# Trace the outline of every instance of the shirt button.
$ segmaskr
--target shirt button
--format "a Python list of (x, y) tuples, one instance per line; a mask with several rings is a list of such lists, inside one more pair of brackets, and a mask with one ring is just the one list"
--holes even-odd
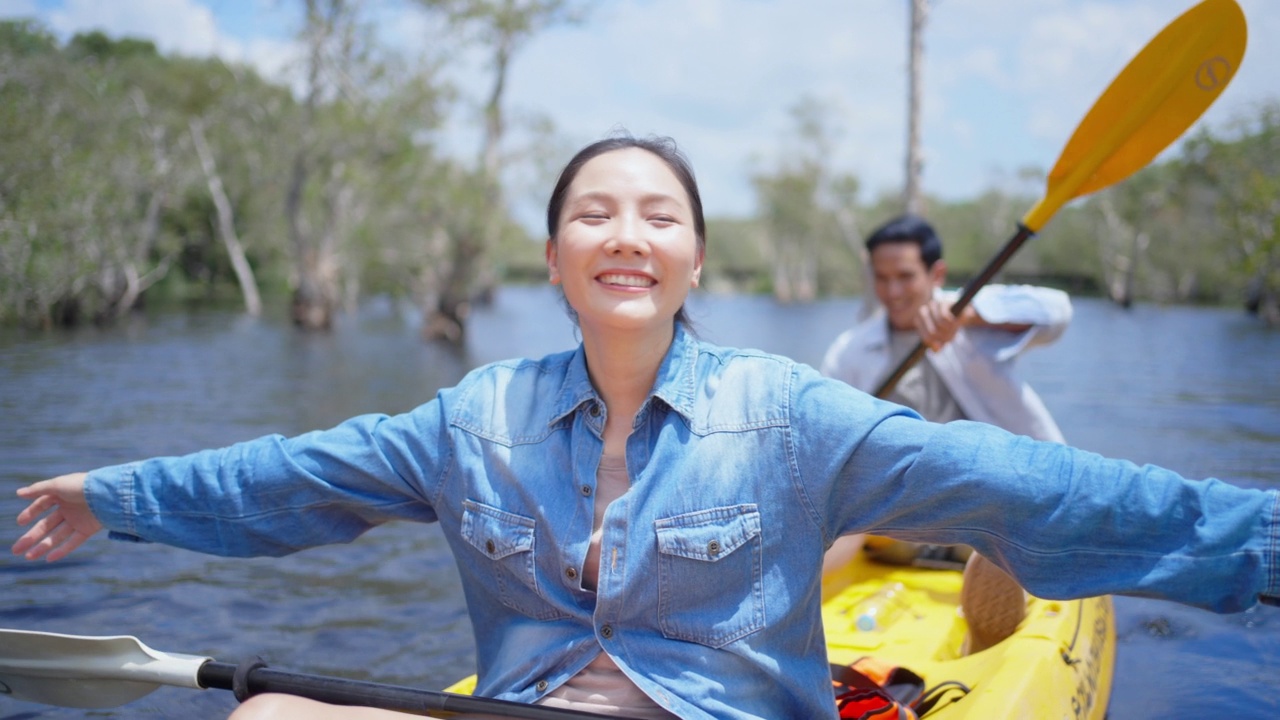
[(589, 414), (594, 417), (598, 417), (600, 414), (600, 409), (598, 404), (592, 404), (589, 410)]
[(613, 630), (611, 626), (607, 624), (601, 627), (600, 632), (601, 636), (605, 639), (610, 639), (613, 635)]
[(572, 580), (576, 578), (578, 573), (574, 567), (570, 566), (565, 569), (565, 574), (568, 579)]
[(548, 682), (545, 680), (541, 680), (537, 682), (536, 687), (537, 692), (544, 692), (548, 686)]
[(583, 496), (590, 496), (592, 492), (592, 488), (588, 485), (585, 484), (581, 486), (581, 492)]
[(496, 546), (493, 540), (489, 539), (490, 540), (486, 540), (485, 547), (487, 552), (492, 556), (496, 551)]
[(718, 540), (711, 540), (708, 544), (707, 549), (709, 554), (714, 556), (719, 554), (721, 551), (721, 546)]

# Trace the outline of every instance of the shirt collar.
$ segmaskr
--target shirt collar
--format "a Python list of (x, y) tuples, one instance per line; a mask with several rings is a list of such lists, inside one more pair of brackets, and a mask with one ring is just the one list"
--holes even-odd
[(696, 338), (689, 333), (681, 323), (677, 323), (672, 343), (659, 369), (651, 395), (651, 399), (656, 397), (687, 419), (692, 419), (697, 379), (697, 361), (699, 353), (699, 344)]
[[(692, 418), (696, 379), (696, 363), (699, 346), (698, 342), (681, 323), (677, 323), (671, 344), (659, 368), (653, 388), (650, 392), (649, 400), (658, 398), (686, 418)], [(580, 344), (569, 359), (564, 379), (557, 397), (549, 424), (555, 424), (585, 404), (602, 402), (590, 380), (587, 369), (584, 345)]]

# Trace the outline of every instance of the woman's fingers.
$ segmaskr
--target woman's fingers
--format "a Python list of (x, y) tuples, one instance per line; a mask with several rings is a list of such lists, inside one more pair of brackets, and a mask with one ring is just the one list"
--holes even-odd
[(67, 525), (63, 524), (48, 538), (50, 542), (48, 546), (50, 549), (45, 559), (49, 562), (58, 561), (80, 546), (88, 537)]
[[(20, 525), (25, 525), (29, 523), (41, 514), (51, 509), (57, 505), (57, 499), (51, 495), (43, 495), (38, 497), (17, 515), (17, 523)], [(19, 490), (19, 495), (22, 496), (22, 491), (30, 488), (23, 488)]]
[(51, 538), (60, 527), (66, 527), (60, 512), (56, 511), (39, 520), (18, 539), (11, 548), (14, 555), (22, 555), (28, 559), (36, 559), (42, 556), (52, 548)]
[(37, 560), (43, 557), (50, 562), (60, 560), (81, 545), (89, 536), (80, 532), (64, 520), (60, 513), (55, 512), (37, 523), (15, 543), (12, 549), (15, 555), (21, 555), (28, 560)]
[(18, 488), (17, 495), (23, 499), (49, 494), (55, 493), (57, 481), (65, 475), (60, 477), (38, 481), (29, 485)]

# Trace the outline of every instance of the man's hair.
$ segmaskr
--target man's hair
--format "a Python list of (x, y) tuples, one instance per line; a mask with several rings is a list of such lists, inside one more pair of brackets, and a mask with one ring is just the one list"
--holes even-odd
[(940, 239), (932, 226), (920, 217), (912, 214), (904, 214), (890, 220), (879, 227), (866, 239), (865, 246), (869, 253), (882, 244), (912, 242), (919, 246), (922, 260), (926, 268), (931, 268), (942, 256), (942, 247)]

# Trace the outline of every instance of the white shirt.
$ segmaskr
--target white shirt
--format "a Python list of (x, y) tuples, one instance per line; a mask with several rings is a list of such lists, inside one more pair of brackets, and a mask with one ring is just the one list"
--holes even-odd
[[(1064, 437), (1037, 393), (1013, 373), (1016, 357), (1030, 347), (1049, 344), (1060, 338), (1073, 316), (1069, 296), (1061, 291), (1042, 287), (993, 285), (979, 290), (971, 305), (986, 322), (996, 324), (1028, 324), (1033, 327), (1018, 334), (994, 328), (961, 328), (953, 340), (937, 352), (927, 351), (926, 356), (967, 418), (991, 424), (1037, 439), (1064, 442)], [(883, 308), (841, 335), (829, 347), (821, 367), (822, 373), (870, 393), (892, 372), (888, 321)], [(959, 295), (953, 291), (937, 291), (938, 299), (953, 299)]]

